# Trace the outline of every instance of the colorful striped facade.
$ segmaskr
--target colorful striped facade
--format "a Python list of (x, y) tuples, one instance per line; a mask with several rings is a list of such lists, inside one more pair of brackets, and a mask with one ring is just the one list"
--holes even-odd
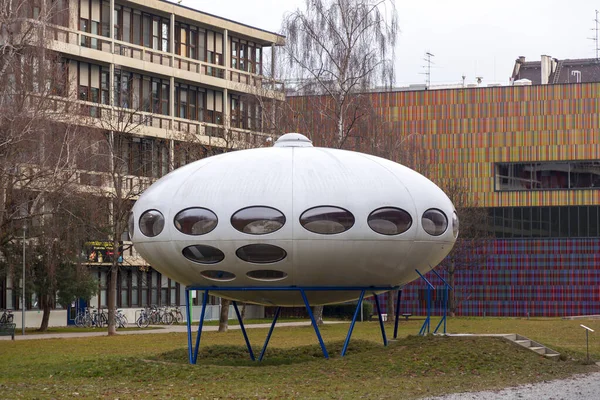
[[(498, 190), (497, 164), (586, 161), (600, 163), (600, 83), (452, 89), (446, 90), (382, 92), (369, 94), (371, 102), (395, 136), (416, 141), (427, 153), (439, 176), (461, 178), (468, 184), (472, 200), (495, 216), (499, 210), (510, 210), (510, 217), (499, 223), (510, 224), (511, 234), (497, 235), (490, 245), (485, 265), (471, 267), (457, 272), (456, 287), (458, 298), (457, 314), (481, 316), (562, 316), (586, 314), (600, 314), (600, 239), (597, 207), (600, 203), (600, 191), (596, 186), (574, 189)], [(405, 287), (402, 297), (402, 312), (425, 313), (425, 285), (417, 280)], [(299, 97), (289, 100), (294, 109), (302, 113), (308, 109), (311, 97)], [(315, 120), (304, 125), (318, 131), (321, 117), (315, 116)], [(427, 276), (437, 288), (443, 287), (432, 273)], [(549, 227), (560, 220), (563, 226)], [(437, 302), (439, 306), (442, 297), (438, 291)]]

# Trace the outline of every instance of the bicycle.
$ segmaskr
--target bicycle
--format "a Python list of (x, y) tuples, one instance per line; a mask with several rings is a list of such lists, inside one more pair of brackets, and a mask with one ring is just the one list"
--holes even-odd
[(3, 312), (2, 316), (0, 318), (0, 324), (13, 323), (14, 317), (13, 313), (12, 315), (12, 310), (6, 309), (4, 309)]
[(128, 324), (128, 320), (126, 316), (123, 312), (122, 310), (117, 310), (115, 315), (116, 317), (117, 322), (116, 326), (119, 328), (125, 328)]
[(148, 309), (144, 309), (140, 311), (140, 315), (136, 321), (136, 325), (140, 328), (145, 328), (149, 326), (150, 320), (148, 313)]
[(173, 313), (174, 319), (176, 324), (179, 324), (183, 322), (183, 315), (181, 311), (179, 306), (175, 307), (174, 306), (171, 310), (172, 315)]

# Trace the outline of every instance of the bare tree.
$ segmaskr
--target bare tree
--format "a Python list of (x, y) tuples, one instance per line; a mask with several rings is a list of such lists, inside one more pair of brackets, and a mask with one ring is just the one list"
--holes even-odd
[(64, 22), (65, 9), (61, 9), (63, 2), (20, 0), (0, 0), (0, 261), (10, 269), (15, 264), (13, 248), (22, 237), (23, 228), (27, 227), (27, 241), (32, 252), (40, 255), (29, 263), (29, 275), (37, 278), (34, 288), (44, 313), (40, 329), (46, 329), (50, 311), (53, 307), (60, 273), (66, 271), (63, 267), (74, 267), (72, 255), (77, 253), (77, 247), (60, 242), (63, 238), (56, 229), (51, 229), (53, 222), (64, 208), (65, 200), (76, 193), (76, 173), (74, 165), (77, 156), (86, 145), (85, 138), (72, 115), (67, 111), (70, 109), (66, 69), (60, 55), (48, 49), (47, 24)]
[(461, 302), (470, 298), (468, 291), (464, 293), (456, 290), (456, 276), (460, 272), (482, 267), (486, 263), (489, 256), (489, 244), (492, 237), (486, 208), (479, 207), (477, 201), (473, 198), (466, 181), (461, 179), (444, 179), (437, 183), (451, 199), (456, 209), (460, 224), (459, 235), (453, 249), (440, 265), (448, 274), (448, 282), (455, 290), (450, 292), (448, 308), (451, 316), (454, 316)]
[(305, 11), (297, 10), (284, 20), (283, 32), (287, 37), (284, 53), (291, 68), (291, 77), (295, 80), (298, 92), (304, 94), (319, 94), (324, 95), (315, 98), (319, 112), (335, 126), (335, 134), (331, 141), (341, 148), (355, 128), (356, 123), (363, 115), (361, 101), (362, 94), (370, 90), (376, 85), (391, 85), (393, 81), (393, 62), (395, 45), (398, 32), (397, 13), (393, 2), (385, 0), (318, 0), (306, 2)]
[[(93, 106), (89, 106), (90, 115), (86, 125), (95, 127), (90, 129), (95, 139), (90, 144), (95, 154), (82, 163), (88, 170), (101, 173), (95, 182), (91, 182), (92, 192), (98, 199), (104, 199), (99, 204), (104, 205), (105, 218), (100, 223), (99, 230), (103, 230), (112, 243), (113, 255), (110, 262), (107, 303), (108, 309), (108, 335), (116, 335), (117, 276), (123, 260), (119, 253), (124, 235), (128, 228), (127, 221), (134, 202), (139, 196), (154, 180), (167, 173), (169, 169), (169, 141), (162, 141), (155, 138), (144, 138), (142, 134), (144, 127), (152, 123), (152, 117), (138, 109), (128, 108), (128, 102), (125, 107), (105, 106), (97, 109)], [(128, 92), (120, 94), (129, 98), (132, 94)]]
[(55, 308), (57, 296), (63, 305), (72, 301), (79, 297), (88, 298), (95, 292), (97, 285), (88, 270), (81, 265), (81, 251), (90, 231), (90, 216), (94, 214), (93, 203), (84, 196), (72, 195), (66, 196), (62, 193), (54, 193), (46, 197), (45, 208), (53, 210), (33, 221), (30, 233), (34, 240), (30, 240), (29, 247), (29, 282), (37, 296), (38, 303), (43, 312), (42, 319), (39, 331), (47, 330), (51, 310)]
[[(348, 139), (356, 131), (358, 122), (368, 114), (364, 106), (364, 94), (378, 83), (383, 85), (392, 83), (394, 50), (398, 32), (397, 13), (393, 2), (385, 0), (315, 0), (306, 2), (305, 10), (298, 10), (286, 17), (283, 26), (283, 32), (287, 37), (284, 55), (291, 70), (291, 77), (295, 80), (297, 92), (301, 94), (318, 94), (310, 99), (310, 116), (318, 115), (326, 122), (309, 134), (317, 145), (342, 148)], [(317, 321), (321, 325), (323, 308), (319, 306), (313, 310)], [(323, 127), (336, 127), (329, 132), (323, 132)]]

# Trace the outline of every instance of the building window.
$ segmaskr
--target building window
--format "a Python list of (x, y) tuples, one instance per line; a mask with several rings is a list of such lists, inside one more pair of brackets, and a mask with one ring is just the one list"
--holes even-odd
[(195, 86), (176, 83), (175, 86), (175, 111), (176, 117), (199, 121), (204, 121), (204, 115), (205, 91)]
[[(231, 38), (231, 68), (255, 74), (262, 74), (262, 49), (258, 44), (251, 42), (235, 38)], [(239, 80), (245, 83), (249, 83), (244, 76), (240, 76)]]
[(283, 249), (277, 246), (261, 243), (257, 244), (252, 244), (246, 245), (237, 249), (236, 252), (237, 257), (244, 261), (251, 263), (263, 264), (270, 263), (274, 263), (282, 260), (287, 256), (287, 252)]
[(354, 225), (355, 219), (351, 212), (342, 208), (333, 206), (318, 206), (307, 210), (301, 215), (299, 220), (301, 225), (310, 232), (321, 234), (338, 234), (347, 231)]
[(146, 76), (126, 71), (115, 70), (114, 102), (117, 107), (130, 108), (141, 111), (168, 115), (169, 111), (169, 85), (168, 80)]
[(259, 103), (253, 98), (247, 97), (243, 97), (236, 95), (230, 95), (230, 122), (232, 127), (250, 130), (262, 130), (262, 109)]
[(214, 247), (206, 245), (193, 245), (187, 247), (182, 250), (182, 254), (188, 259), (194, 262), (202, 264), (215, 264), (221, 262), (225, 258), (224, 253), (220, 250)]
[(146, 47), (150, 47), (156, 50), (167, 52), (169, 51), (169, 20), (159, 16), (143, 13), (139, 10), (133, 9), (119, 5), (115, 5), (114, 12), (114, 39)]
[[(107, 14), (110, 7), (108, 1), (92, 0), (80, 0), (79, 5), (79, 30), (88, 33), (95, 35), (109, 36), (106, 28), (110, 15)], [(99, 48), (97, 38), (81, 35), (81, 46), (88, 47), (95, 49)], [(61, 5), (65, 1), (57, 2), (63, 9), (61, 18), (68, 17), (68, 6)], [(66, 9), (67, 14), (64, 13)]]
[(253, 270), (255, 271), (250, 271), (246, 274), (249, 278), (258, 280), (267, 281), (274, 281), (283, 279), (287, 277), (287, 273), (282, 271), (274, 270)]
[(256, 235), (260, 235), (272, 233), (280, 229), (285, 224), (286, 220), (284, 214), (275, 208), (263, 206), (252, 206), (240, 210), (233, 214), (231, 218), (231, 225), (237, 230), (243, 233)]
[(405, 232), (412, 226), (412, 219), (409, 213), (401, 209), (393, 207), (384, 207), (376, 210), (369, 214), (367, 221), (370, 228), (377, 233), (384, 235), (397, 235)]
[(201, 272), (201, 275), (206, 278), (211, 280), (220, 281), (229, 281), (234, 280), (236, 276), (234, 274), (227, 271), (217, 270), (206, 270)]
[(600, 160), (593, 160), (590, 161), (550, 162), (528, 163), (501, 163), (495, 164), (495, 179), (496, 191), (555, 190), (584, 189), (593, 189), (600, 188)]
[(206, 107), (205, 122), (221, 125), (223, 124), (223, 92), (219, 91), (212, 90), (206, 89)]
[(565, 206), (543, 207), (504, 207), (490, 208), (488, 212), (490, 233), (495, 237), (501, 239), (555, 238), (592, 238), (600, 236), (600, 206)]
[(188, 235), (203, 235), (212, 231), (218, 225), (218, 219), (215, 213), (208, 209), (196, 207), (198, 208), (189, 208), (181, 211), (175, 216), (174, 221), (175, 227), (181, 232)]

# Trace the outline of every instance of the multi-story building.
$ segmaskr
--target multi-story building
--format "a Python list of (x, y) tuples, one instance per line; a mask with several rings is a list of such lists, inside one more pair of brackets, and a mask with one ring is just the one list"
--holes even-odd
[[(56, 94), (77, 105), (78, 114), (86, 114), (81, 122), (111, 131), (120, 138), (118, 150), (126, 185), (143, 187), (170, 171), (203, 155), (234, 148), (259, 146), (268, 141), (273, 134), (264, 117), (264, 102), (283, 100), (283, 84), (268, 77), (275, 68), (268, 61), (274, 48), (285, 41), (281, 35), (162, 0), (24, 0), (27, 16), (35, 19), (47, 15), (45, 22), (46, 47), (60, 55), (66, 71), (66, 89)], [(118, 307), (183, 304), (183, 290), (178, 284), (154, 270), (125, 242), (125, 253), (118, 280)], [(100, 284), (99, 295), (91, 301), (97, 307), (107, 306), (108, 254), (114, 251), (106, 238), (90, 237), (89, 267), (96, 271)], [(22, 308), (9, 277), (0, 287), (0, 308)], [(77, 175), (81, 185), (94, 186), (112, 185), (102, 171), (81, 170)], [(129, 114), (127, 126), (114, 118), (115, 113)], [(194, 155), (188, 150), (191, 143), (201, 152)]]
[[(600, 97), (600, 83), (597, 60), (559, 61), (544, 57), (541, 63), (524, 63), (523, 59), (517, 60), (514, 79), (529, 79), (526, 85), (450, 89), (446, 90), (390, 91), (368, 94), (378, 114), (384, 120), (388, 135), (399, 137), (394, 143), (421, 147), (438, 174), (465, 182), (472, 204), (487, 209), (492, 240), (471, 263), (456, 272), (457, 313), (461, 315), (544, 316), (561, 316), (600, 313)], [(416, 281), (405, 287), (402, 297), (402, 312), (424, 313), (426, 297), (425, 283)], [(310, 112), (311, 98), (307, 96), (290, 98), (290, 102), (297, 111), (310, 110), (304, 117), (307, 134), (317, 134), (327, 128), (319, 115)], [(436, 307), (442, 304), (442, 283), (430, 273), (429, 277), (438, 290), (434, 294)], [(357, 141), (356, 148), (370, 151), (369, 140)]]

